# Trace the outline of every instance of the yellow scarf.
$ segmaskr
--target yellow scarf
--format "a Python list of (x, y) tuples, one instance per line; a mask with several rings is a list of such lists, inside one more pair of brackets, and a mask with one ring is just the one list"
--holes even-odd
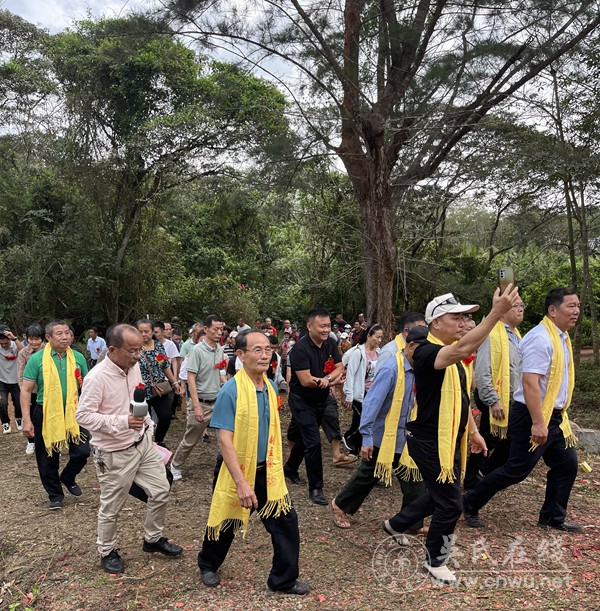
[(384, 481), (385, 485), (388, 487), (392, 485), (393, 463), (399, 423), (405, 388), (404, 356), (400, 348), (396, 354), (397, 369), (398, 369), (396, 386), (394, 390), (391, 406), (386, 416), (384, 426), (384, 431), (381, 444), (379, 451), (374, 473), (375, 477)]
[[(545, 424), (549, 423), (560, 388), (562, 384), (564, 367), (564, 356), (561, 339), (557, 327), (546, 315), (541, 322), (550, 336), (553, 352), (547, 390), (542, 405), (542, 412)], [(566, 342), (570, 356), (568, 368), (569, 379), (568, 384), (568, 396), (566, 404), (562, 409), (562, 420), (560, 427), (564, 435), (566, 447), (574, 446), (578, 441), (571, 428), (567, 414), (567, 410), (571, 402), (574, 383), (574, 368), (572, 348), (570, 338), (566, 333)], [(538, 444), (531, 441), (530, 451), (534, 451)]]
[(62, 388), (58, 371), (51, 355), (52, 347), (46, 343), (42, 358), (42, 369), (44, 385), (43, 392), (43, 416), (42, 433), (47, 453), (50, 457), (53, 452), (68, 451), (69, 442), (80, 443), (83, 438), (75, 418), (75, 414), (78, 403), (78, 386), (75, 372), (77, 367), (72, 349), (68, 347), (65, 354), (62, 358), (66, 359), (67, 375), (66, 404), (63, 406), (63, 399)]
[[(235, 376), (237, 395), (233, 443), (241, 469), (248, 484), (254, 488), (256, 472), (258, 444), (258, 403), (256, 395), (256, 387), (243, 368)], [(264, 381), (268, 393), (270, 420), (268, 437), (266, 466), (267, 472), (267, 502), (259, 512), (260, 518), (273, 517), (288, 513), (292, 507), (283, 472), (282, 446), (277, 396), (265, 374)], [(245, 537), (251, 510), (240, 505), (235, 483), (224, 462), (221, 467), (213, 494), (207, 526), (208, 539), (218, 540), (222, 530), (231, 527), (235, 533), (243, 527)]]
[[(407, 442), (405, 444), (400, 458), (398, 472), (402, 480), (407, 481), (413, 481), (417, 482), (422, 481), (422, 476), (418, 467), (410, 455)], [(416, 399), (408, 421), (412, 421), (416, 419), (418, 411)]]
[[(464, 472), (466, 464), (468, 435), (466, 434), (468, 422), (462, 433), (459, 429), (462, 407), (462, 394), (458, 367), (463, 367), (461, 362), (446, 368), (441, 389), (438, 429), (438, 453), (441, 469), (437, 481), (444, 483), (451, 483), (455, 481), (454, 468), (454, 457), (457, 438), (461, 435), (461, 473)], [(445, 346), (441, 341), (429, 333), (427, 339), (430, 343)]]
[[(500, 398), (501, 402), (504, 407), (504, 419), (495, 419), (490, 406), (490, 426), (491, 434), (502, 439), (507, 437), (509, 411), (510, 403), (510, 350), (508, 334), (504, 323), (500, 320), (494, 327), (490, 334), (490, 356), (492, 381), (494, 389)], [(514, 331), (517, 336), (521, 338), (520, 332), (516, 328)]]
[(395, 338), (394, 340), (396, 344), (397, 350), (399, 352), (401, 352), (404, 348), (406, 346), (406, 342), (402, 334), (398, 334)]

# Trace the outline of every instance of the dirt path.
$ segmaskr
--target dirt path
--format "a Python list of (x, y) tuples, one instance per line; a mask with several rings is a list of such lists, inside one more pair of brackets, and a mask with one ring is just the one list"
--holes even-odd
[[(36, 470), (34, 457), (24, 455), (25, 441), (19, 433), (0, 436), (2, 502), (0, 537), (0, 609), (83, 610), (174, 609), (306, 610), (411, 609), (553, 609), (598, 610), (598, 568), (600, 557), (600, 460), (596, 457), (585, 457), (595, 470), (590, 474), (580, 474), (571, 498), (569, 518), (586, 525), (585, 534), (566, 536), (542, 531), (535, 526), (542, 497), (545, 468), (540, 466), (529, 480), (498, 495), (483, 513), (489, 527), (482, 531), (473, 531), (460, 522), (457, 531), (457, 556), (450, 561), (466, 583), (454, 588), (436, 586), (423, 580), (419, 568), (421, 557), (417, 546), (403, 553), (397, 545), (390, 545), (378, 524), (396, 511), (400, 504), (399, 487), (375, 489), (353, 521), (353, 529), (342, 531), (333, 525), (329, 509), (310, 504), (305, 487), (290, 486), (301, 527), (301, 579), (310, 583), (313, 592), (302, 598), (277, 595), (265, 589), (272, 553), (270, 541), (259, 521), (253, 518), (246, 542), (238, 537), (221, 571), (223, 586), (207, 591), (200, 582), (196, 559), (208, 510), (216, 443), (199, 445), (186, 466), (183, 480), (174, 484), (165, 534), (186, 548), (182, 558), (172, 560), (143, 553), (141, 549), (144, 506), (131, 498), (118, 521), (120, 546), (127, 572), (119, 578), (102, 573), (94, 545), (99, 488), (91, 463), (78, 480), (85, 494), (80, 500), (69, 496), (62, 511), (50, 512)], [(330, 445), (324, 442), (325, 493), (331, 499), (351, 474), (353, 469), (332, 467)], [(166, 439), (174, 447), (182, 436), (183, 420), (176, 420)], [(289, 416), (283, 413), (284, 427)]]

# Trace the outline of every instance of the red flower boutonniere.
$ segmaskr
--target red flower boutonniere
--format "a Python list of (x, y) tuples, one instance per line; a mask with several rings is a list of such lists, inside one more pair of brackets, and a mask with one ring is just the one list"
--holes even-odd
[(137, 386), (138, 389), (145, 389), (145, 385), (143, 383), (139, 383)]
[(329, 374), (333, 372), (335, 368), (335, 364), (333, 358), (330, 356), (328, 360), (326, 362), (323, 370), (325, 374)]
[(75, 377), (80, 386), (82, 386), (83, 382), (83, 378), (80, 370), (78, 369), (80, 368), (76, 368), (75, 371)]
[(475, 356), (472, 355), (464, 359), (462, 359), (462, 363), (466, 366), (468, 366), (474, 361), (475, 357)]
[(11, 361), (15, 360), (17, 357), (16, 355), (8, 354), (10, 355), (5, 355), (5, 359)]
[(228, 359), (226, 358), (220, 362), (215, 364), (214, 367), (215, 369), (222, 370), (226, 368), (228, 364)]
[(163, 363), (169, 360), (168, 357), (162, 354), (157, 354), (156, 357), (156, 361), (159, 363)]
[(99, 354), (101, 351), (100, 347), (97, 347), (96, 350), (97, 353)]

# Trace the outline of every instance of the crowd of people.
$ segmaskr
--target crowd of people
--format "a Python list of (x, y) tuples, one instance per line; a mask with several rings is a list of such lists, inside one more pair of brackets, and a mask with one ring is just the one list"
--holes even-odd
[[(242, 317), (231, 327), (213, 313), (191, 327), (187, 341), (169, 322), (147, 320), (111, 326), (103, 339), (96, 327), (89, 328), (85, 354), (74, 342), (73, 328), (59, 319), (27, 328), (20, 339), (5, 325), (0, 326), (0, 414), (4, 434), (12, 432), (7, 403), (13, 401), (15, 426), (27, 438), (26, 454), (35, 454), (39, 476), (53, 510), (62, 510), (65, 490), (76, 498), (83, 494), (76, 479), (91, 455), (101, 487), (96, 542), (103, 570), (121, 574), (125, 568), (117, 546), (117, 518), (130, 494), (147, 504), (142, 550), (176, 558), (183, 549), (163, 535), (171, 485), (185, 476), (185, 465), (198, 443), (206, 439), (208, 426), (219, 432), (211, 505), (198, 560), (202, 583), (209, 588), (220, 584), (219, 570), (237, 533), (243, 531), (255, 510), (272, 538), (274, 554), (267, 587), (288, 594), (306, 594), (311, 587), (298, 580), (300, 544), (297, 513), (287, 486), (307, 486), (308, 498), (317, 505), (329, 507), (336, 527), (352, 529), (352, 517), (375, 486), (391, 487), (395, 475), (402, 495), (399, 510), (380, 525), (399, 546), (411, 545), (411, 534), (425, 539), (424, 570), (438, 581), (453, 584), (457, 578), (448, 566), (454, 530), (461, 513), (470, 528), (485, 526), (479, 512), (497, 492), (526, 478), (542, 457), (548, 468), (546, 491), (538, 526), (579, 533), (581, 526), (567, 520), (567, 505), (577, 470), (576, 442), (567, 413), (574, 382), (573, 357), (568, 332), (579, 319), (579, 299), (570, 288), (554, 288), (547, 294), (544, 319), (521, 339), (519, 329), (525, 307), (517, 287), (495, 292), (491, 309), (477, 326), (472, 316), (480, 306), (460, 303), (451, 293), (434, 298), (423, 313), (405, 312), (399, 319), (398, 334), (381, 348), (386, 330), (359, 314), (353, 325), (321, 308), (310, 310), (305, 326), (285, 320), (279, 330), (268, 317), (250, 326)], [(321, 428), (331, 444), (334, 466), (357, 468), (329, 501), (324, 486)], [(171, 453), (165, 442), (172, 420), (185, 405), (185, 432)], [(292, 416), (287, 431), (282, 434), (280, 416), (284, 396)], [(350, 425), (342, 435), (339, 417), (340, 405), (351, 411)], [(471, 396), (481, 415), (477, 421), (471, 408)], [(60, 454), (69, 459), (60, 470)], [(307, 479), (300, 473), (303, 461)]]

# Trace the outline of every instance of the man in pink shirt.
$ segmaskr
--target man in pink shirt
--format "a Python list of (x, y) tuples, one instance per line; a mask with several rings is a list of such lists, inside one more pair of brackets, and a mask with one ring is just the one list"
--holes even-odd
[(93, 369), (93, 375), (86, 376), (76, 414), (77, 422), (92, 434), (91, 447), (100, 486), (100, 504), (98, 514), (97, 543), (103, 569), (110, 573), (123, 573), (123, 563), (117, 551), (116, 526), (117, 518), (126, 501), (131, 485), (135, 483), (148, 494), (147, 511), (144, 529), (143, 551), (158, 552), (168, 556), (176, 556), (182, 553), (182, 547), (171, 543), (162, 535), (170, 489), (162, 460), (152, 443), (153, 422), (147, 414), (143, 417), (133, 417), (130, 408), (135, 389), (143, 384), (138, 363), (141, 354), (142, 336), (136, 328), (125, 324), (119, 324), (108, 330), (106, 339), (108, 347), (107, 357)]

